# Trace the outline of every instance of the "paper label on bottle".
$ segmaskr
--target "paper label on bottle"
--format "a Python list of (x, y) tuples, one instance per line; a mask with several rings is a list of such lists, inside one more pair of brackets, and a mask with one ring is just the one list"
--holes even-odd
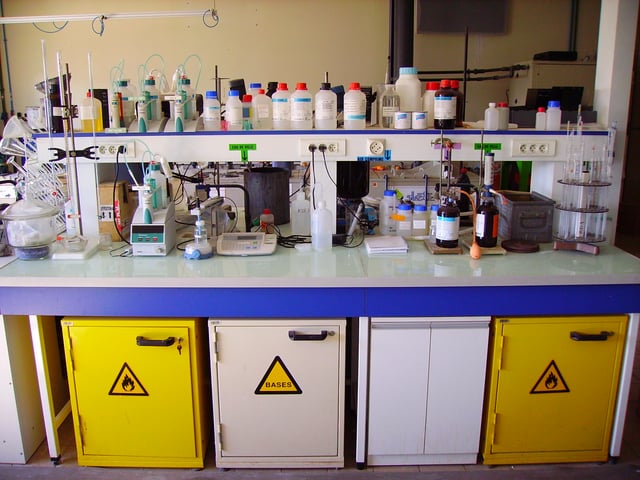
[(483, 238), (485, 235), (485, 227), (486, 215), (483, 213), (477, 213), (476, 216), (476, 237)]
[(436, 223), (436, 235), (437, 239), (442, 240), (457, 240), (459, 231), (459, 217), (446, 217), (438, 216)]
[(434, 112), (433, 119), (443, 120), (456, 119), (456, 97), (439, 96), (434, 98)]

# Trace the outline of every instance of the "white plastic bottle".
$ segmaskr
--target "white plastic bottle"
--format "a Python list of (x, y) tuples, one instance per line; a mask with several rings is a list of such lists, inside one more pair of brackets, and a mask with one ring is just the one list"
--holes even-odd
[(417, 74), (417, 69), (413, 67), (399, 67), (399, 76), (395, 83), (395, 89), (400, 98), (400, 111), (407, 112), (422, 111), (422, 86)]
[(152, 205), (154, 209), (163, 209), (167, 207), (168, 201), (167, 184), (165, 175), (162, 172), (160, 164), (152, 161), (145, 179), (145, 183), (150, 186), (152, 190), (155, 190), (152, 195)]
[(397, 231), (397, 223), (393, 216), (395, 212), (396, 204), (396, 192), (393, 190), (385, 190), (384, 195), (379, 208), (379, 217), (380, 233), (383, 235), (395, 235)]
[(560, 130), (561, 126), (561, 113), (560, 102), (552, 100), (548, 102), (548, 105), (546, 113), (546, 130)]
[(81, 120), (82, 130), (84, 132), (102, 132), (104, 129), (102, 117), (102, 105), (100, 101), (92, 96), (91, 91), (87, 91), (86, 96), (80, 103), (79, 108), (79, 116)]
[(298, 130), (310, 129), (313, 128), (313, 108), (312, 97), (307, 88), (306, 83), (300, 82), (296, 84), (296, 89), (290, 97), (289, 101), (290, 105), (290, 128)]
[(259, 88), (256, 96), (253, 97), (252, 101), (254, 120), (253, 128), (257, 130), (270, 130), (273, 128), (272, 111), (272, 100), (265, 93), (265, 89)]
[(289, 107), (290, 94), (287, 83), (279, 83), (276, 91), (272, 96), (272, 108), (273, 128), (277, 130), (286, 130), (290, 128), (290, 105)]
[(291, 233), (294, 235), (310, 235), (310, 223), (311, 219), (310, 204), (303, 191), (299, 191), (296, 195), (291, 203), (290, 215), (291, 219)]
[(439, 82), (427, 82), (424, 94), (422, 98), (422, 111), (427, 112), (427, 128), (434, 128), (434, 101), (435, 93), (439, 88)]
[(161, 108), (159, 96), (159, 91), (156, 85), (155, 79), (151, 76), (148, 76), (144, 81), (144, 90), (149, 92), (149, 98), (147, 104), (147, 117), (149, 121), (156, 121), (161, 119)]
[(428, 222), (429, 216), (426, 205), (416, 204), (414, 207), (413, 213), (411, 235), (415, 237), (426, 237), (428, 233)]
[(544, 107), (538, 107), (536, 114), (535, 121), (535, 129), (538, 130), (546, 130), (546, 112)]
[(337, 95), (331, 89), (331, 84), (327, 82), (321, 82), (320, 89), (315, 96), (315, 129), (337, 129)]
[(253, 98), (258, 95), (259, 91), (262, 88), (262, 84), (258, 82), (254, 82), (250, 83), (249, 88), (247, 92), (248, 94), (252, 95)]
[(357, 130), (366, 128), (366, 96), (360, 89), (360, 85), (357, 81), (350, 84), (349, 91), (344, 96), (344, 128), (348, 130)]
[(243, 130), (243, 120), (242, 103), (240, 99), (238, 90), (230, 90), (225, 108), (225, 118), (227, 126), (227, 130), (233, 131)]
[(499, 113), (499, 119), (498, 130), (507, 130), (509, 127), (509, 118), (510, 114), (509, 107), (507, 102), (498, 102), (496, 106)]
[(487, 109), (485, 109), (484, 118), (484, 130), (498, 130), (499, 124), (499, 113), (494, 102), (490, 102)]
[(215, 131), (220, 130), (221, 119), (220, 108), (220, 103), (218, 99), (216, 91), (206, 91), (203, 108), (203, 126), (205, 131)]
[(325, 201), (321, 200), (317, 203), (317, 207), (313, 212), (311, 219), (311, 226), (312, 248), (316, 251), (326, 251), (331, 249), (332, 245), (332, 222), (333, 220), (331, 212), (327, 209)]
[(411, 204), (403, 203), (399, 205), (398, 204), (395, 215), (397, 219), (397, 236), (407, 237), (411, 236), (412, 231), (413, 215)]

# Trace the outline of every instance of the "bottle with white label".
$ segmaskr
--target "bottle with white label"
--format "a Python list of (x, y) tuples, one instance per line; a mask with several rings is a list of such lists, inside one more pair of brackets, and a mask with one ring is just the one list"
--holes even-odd
[(254, 96), (252, 100), (254, 120), (253, 128), (256, 130), (271, 130), (273, 126), (272, 113), (272, 101), (265, 93), (265, 89), (259, 88), (256, 96)]
[(230, 90), (228, 96), (227, 102), (225, 106), (225, 118), (227, 126), (227, 130), (234, 131), (243, 130), (243, 118), (242, 103), (240, 99), (238, 90)]
[(273, 128), (277, 130), (288, 130), (290, 127), (290, 105), (289, 107), (290, 94), (287, 83), (279, 83), (276, 91), (272, 96), (272, 108)]
[(220, 106), (216, 91), (206, 91), (203, 108), (203, 128), (207, 131), (215, 131), (220, 130), (221, 121)]
[(349, 90), (344, 96), (344, 129), (351, 130), (366, 129), (366, 97), (360, 88), (360, 83), (356, 82), (352, 82), (350, 85)]
[(395, 217), (397, 221), (397, 236), (407, 237), (411, 236), (412, 232), (412, 227), (413, 217), (412, 208), (410, 204), (405, 203), (401, 203), (396, 210)]
[(310, 222), (311, 218), (310, 207), (310, 203), (306, 198), (304, 191), (299, 191), (296, 195), (291, 203), (291, 209), (290, 213), (291, 221), (291, 233), (294, 235), (310, 235)]
[(321, 82), (320, 89), (315, 96), (315, 129), (337, 129), (337, 95), (331, 89), (331, 84), (327, 82)]
[(454, 248), (458, 247), (460, 216), (460, 210), (453, 199), (448, 198), (445, 203), (438, 208), (436, 226), (436, 245), (443, 248)]
[(546, 111), (544, 107), (538, 107), (536, 114), (535, 123), (535, 129), (538, 130), (546, 130)]
[(451, 81), (446, 79), (440, 81), (440, 88), (435, 92), (434, 99), (434, 112), (433, 116), (434, 120), (434, 127), (437, 129), (454, 129), (456, 125), (456, 118), (457, 98), (456, 94), (451, 88)]
[(290, 107), (290, 128), (298, 130), (305, 129), (311, 129), (313, 126), (313, 108), (312, 97), (307, 88), (306, 83), (300, 82), (296, 84), (296, 89), (289, 99)]
[(379, 207), (379, 213), (378, 217), (380, 229), (380, 233), (383, 235), (395, 235), (397, 231), (397, 223), (393, 216), (395, 212), (396, 204), (396, 192), (393, 190), (385, 190), (384, 195)]
[(414, 237), (426, 237), (428, 233), (428, 220), (429, 218), (426, 205), (416, 204), (413, 210), (412, 224), (411, 235)]

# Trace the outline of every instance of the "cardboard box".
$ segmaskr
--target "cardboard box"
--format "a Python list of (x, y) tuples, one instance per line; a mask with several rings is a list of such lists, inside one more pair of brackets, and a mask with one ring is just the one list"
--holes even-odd
[(124, 238), (128, 238), (130, 233), (130, 227), (134, 213), (137, 207), (137, 196), (135, 192), (131, 190), (128, 182), (120, 180), (115, 184), (115, 202), (114, 199), (114, 182), (104, 182), (99, 185), (99, 233), (111, 233), (112, 241), (122, 241), (116, 229), (116, 225)]

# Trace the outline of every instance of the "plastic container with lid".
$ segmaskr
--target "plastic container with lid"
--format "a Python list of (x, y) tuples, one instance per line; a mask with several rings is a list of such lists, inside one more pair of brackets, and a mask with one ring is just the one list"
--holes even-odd
[(420, 204), (416, 204), (413, 209), (412, 226), (411, 235), (415, 237), (426, 237), (428, 233), (429, 213), (426, 206)]
[(331, 89), (331, 84), (327, 82), (321, 82), (320, 89), (315, 96), (315, 129), (337, 129), (337, 95)]
[(310, 222), (311, 218), (310, 207), (310, 202), (307, 200), (304, 192), (301, 189), (296, 195), (291, 203), (291, 210), (290, 214), (291, 220), (291, 233), (294, 235), (310, 235)]
[(434, 101), (435, 93), (439, 88), (439, 82), (427, 82), (424, 93), (422, 101), (423, 101), (422, 110), (427, 113), (427, 128), (434, 128)]
[(305, 82), (300, 82), (296, 84), (296, 89), (291, 95), (289, 100), (290, 106), (290, 128), (298, 130), (307, 129), (311, 129), (313, 126), (313, 106), (312, 97)]
[(484, 117), (484, 130), (498, 130), (499, 124), (499, 113), (494, 102), (490, 102), (485, 110)]
[(87, 91), (86, 96), (81, 102), (79, 106), (79, 116), (81, 120), (82, 132), (102, 132), (104, 129), (102, 117), (102, 105), (100, 101), (92, 96), (91, 91)]
[(256, 130), (269, 130), (273, 128), (272, 111), (272, 101), (265, 93), (264, 89), (260, 88), (257, 95), (253, 96), (252, 103), (254, 120), (253, 123), (253, 128)]
[(119, 92), (121, 97), (123, 118), (124, 122), (123, 126), (127, 128), (135, 121), (136, 113), (135, 99), (136, 93), (136, 89), (130, 85), (129, 80), (117, 80), (117, 92)]
[(397, 232), (397, 223), (393, 216), (395, 212), (396, 202), (396, 192), (393, 190), (385, 190), (382, 201), (380, 202), (379, 211), (379, 219), (380, 233), (383, 235), (395, 235)]
[(216, 91), (206, 91), (203, 108), (203, 128), (207, 131), (215, 131), (220, 130), (221, 122), (220, 103)]
[(253, 123), (254, 115), (252, 103), (253, 97), (249, 94), (245, 94), (242, 98), (242, 106), (243, 126), (243, 130), (249, 130), (253, 129)]
[(50, 246), (55, 240), (57, 235), (56, 226), (56, 216), (60, 213), (60, 209), (36, 199), (27, 198), (16, 202), (7, 207), (0, 215), (5, 227), (8, 242), (13, 248), (17, 258), (26, 260), (46, 258), (50, 252)]
[(509, 118), (510, 114), (509, 107), (507, 102), (498, 102), (496, 106), (499, 114), (499, 121), (498, 130), (507, 130), (509, 127)]
[(349, 130), (366, 129), (366, 95), (361, 91), (359, 82), (352, 82), (350, 85), (349, 90), (344, 96), (344, 128)]
[(546, 130), (546, 111), (544, 107), (538, 107), (536, 114), (535, 121), (535, 129), (538, 130)]
[(253, 96), (254, 97), (259, 94), (259, 89), (263, 88), (262, 87), (262, 84), (258, 82), (251, 82), (248, 89), (247, 93)]
[(413, 67), (399, 67), (399, 76), (395, 83), (395, 89), (400, 99), (400, 111), (409, 112), (422, 111), (422, 85), (417, 75), (417, 69)]
[(319, 200), (317, 206), (317, 207), (313, 212), (311, 219), (311, 228), (312, 248), (316, 251), (326, 251), (331, 249), (332, 245), (332, 235), (333, 231), (332, 224), (333, 220), (331, 212), (326, 208), (326, 204), (324, 200)]
[(412, 206), (406, 203), (402, 203), (397, 206), (396, 212), (394, 216), (397, 221), (397, 236), (408, 237), (412, 235), (412, 227), (413, 219)]
[(271, 96), (272, 102), (272, 110), (273, 128), (279, 130), (286, 130), (290, 128), (290, 105), (289, 107), (290, 94), (287, 83), (279, 83), (276, 92)]
[(270, 209), (265, 208), (260, 216), (260, 231), (267, 233), (274, 233), (274, 216)]
[(144, 91), (148, 92), (149, 96), (146, 102), (147, 112), (147, 119), (150, 121), (154, 121), (159, 120), (162, 118), (160, 101), (159, 96), (159, 91), (156, 85), (155, 80), (151, 75), (144, 80)]
[(240, 99), (238, 90), (230, 90), (225, 108), (225, 117), (227, 130), (234, 131), (243, 130), (243, 120), (242, 103)]
[(546, 130), (560, 130), (561, 126), (561, 118), (562, 112), (560, 106), (560, 102), (552, 100), (548, 102), (546, 114)]
[(439, 129), (454, 129), (456, 125), (456, 114), (457, 96), (454, 90), (452, 89), (450, 80), (442, 80), (440, 83), (440, 88), (434, 93), (434, 112), (433, 116), (434, 120), (434, 128)]

